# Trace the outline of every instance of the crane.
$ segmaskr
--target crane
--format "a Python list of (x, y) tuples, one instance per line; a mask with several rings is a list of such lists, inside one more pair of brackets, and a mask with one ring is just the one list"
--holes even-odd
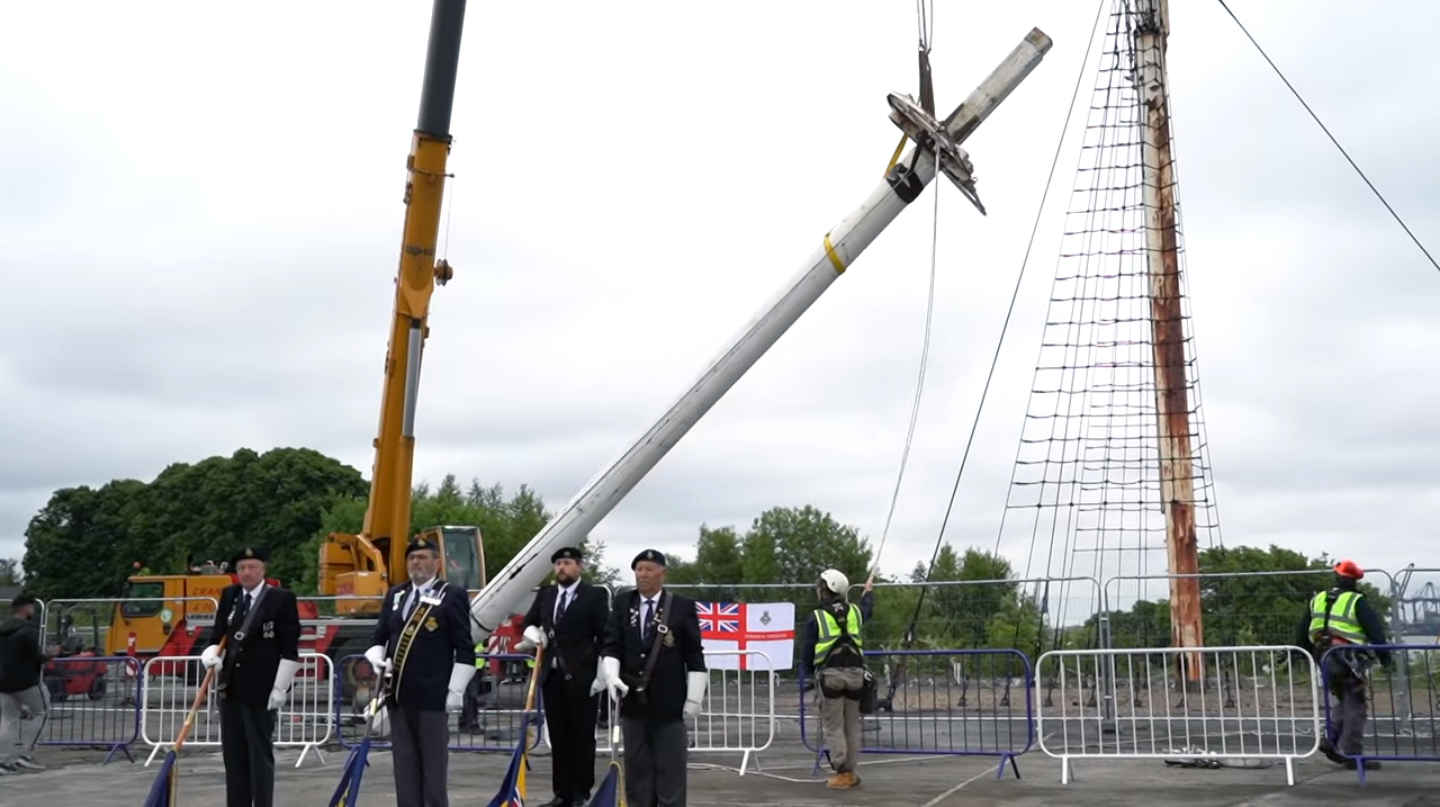
[(894, 161), (877, 187), (860, 206), (836, 225), (798, 271), (729, 343), (659, 420), (613, 463), (596, 476), (472, 599), (472, 638), (480, 644), (512, 613), (516, 604), (549, 574), (551, 553), (561, 546), (575, 545), (597, 525), (844, 272), (872, 241), (917, 197), (940, 170), (984, 214), (974, 187), (971, 162), (961, 144), (1040, 63), (1053, 44), (1049, 36), (1033, 28), (981, 85), (942, 123), (907, 95), (889, 94), (890, 118), (916, 145), (903, 157)]
[[(319, 591), (325, 595), (354, 595), (362, 599), (339, 600), (338, 614), (376, 613), (386, 589), (400, 581), (405, 565), (405, 550), (411, 531), (412, 474), (415, 444), (414, 428), (423, 350), (428, 333), (429, 304), (437, 284), (444, 286), (454, 275), (447, 260), (435, 258), (451, 140), (450, 128), (466, 0), (434, 0), (417, 123), (411, 140), (404, 197), (405, 211), (391, 327), (385, 362), (380, 421), (375, 440), (370, 492), (360, 534), (330, 533), (319, 550)], [(472, 591), (484, 586), (483, 541), (477, 526), (440, 526), (421, 531), (440, 545), (445, 578)]]

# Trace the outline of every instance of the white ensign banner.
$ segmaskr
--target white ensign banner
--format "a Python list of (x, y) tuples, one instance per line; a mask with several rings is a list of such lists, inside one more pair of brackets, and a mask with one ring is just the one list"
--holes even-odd
[[(698, 602), (697, 607), (704, 650), (712, 652), (751, 650), (763, 652), (769, 659), (771, 669), (788, 670), (794, 667), (795, 639), (795, 607), (793, 603), (728, 603)], [(765, 669), (765, 661), (752, 655), (707, 656), (707, 665), (714, 669)]]

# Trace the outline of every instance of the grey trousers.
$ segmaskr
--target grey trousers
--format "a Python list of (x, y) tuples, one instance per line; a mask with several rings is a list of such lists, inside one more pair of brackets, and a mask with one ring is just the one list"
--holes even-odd
[[(821, 708), (824, 741), (829, 750), (830, 759), (837, 772), (853, 772), (859, 760), (861, 744), (860, 737), (861, 718), (859, 697), (864, 685), (864, 670), (858, 668), (829, 668), (820, 670), (819, 682), (822, 695)], [(827, 697), (826, 692), (843, 692), (848, 694), (838, 697)]]
[(400, 705), (389, 709), (391, 729), (392, 756), (397, 807), (448, 807), (448, 775), (449, 713), (442, 711), (422, 711)]
[(29, 708), (33, 720), (38, 721), (47, 712), (48, 694), (43, 687), (38, 685), (32, 688), (13, 693), (0, 693), (0, 765), (10, 766), (15, 764), (18, 759), (26, 751), (21, 737), (22, 715), (22, 706)]
[(273, 738), (275, 715), (264, 707), (232, 703), (222, 698), (219, 703), (222, 743), (222, 756), (225, 770), (227, 807), (269, 807), (273, 806), (274, 775)]
[(677, 721), (655, 724), (636, 718), (622, 717), (621, 724), (624, 747), (624, 768), (626, 804), (630, 807), (683, 807), (686, 803), (687, 765), (689, 740), (684, 721)]
[(1363, 753), (1363, 734), (1368, 715), (1365, 679), (1357, 677), (1342, 662), (1336, 653), (1331, 659), (1329, 673), (1332, 683), (1332, 720), (1336, 727), (1336, 735), (1333, 747), (1342, 755), (1353, 757)]

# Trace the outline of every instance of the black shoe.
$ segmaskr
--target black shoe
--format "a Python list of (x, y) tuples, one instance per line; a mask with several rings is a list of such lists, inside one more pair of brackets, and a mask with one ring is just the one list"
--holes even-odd
[(1322, 741), (1319, 748), (1322, 754), (1333, 763), (1339, 765), (1348, 765), (1354, 761), (1349, 759), (1336, 752), (1332, 745), (1327, 741)]
[(569, 807), (570, 802), (567, 798), (557, 797), (539, 807)]

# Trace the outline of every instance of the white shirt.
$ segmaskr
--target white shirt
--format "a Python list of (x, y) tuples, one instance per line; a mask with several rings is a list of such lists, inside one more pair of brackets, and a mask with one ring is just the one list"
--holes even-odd
[(559, 587), (554, 609), (552, 613), (552, 622), (558, 621), (560, 609), (560, 604), (563, 600), (567, 609), (574, 604), (574, 597), (579, 581), (577, 580), (567, 586)]
[(645, 636), (652, 630), (651, 623), (658, 611), (659, 605), (658, 601), (662, 594), (663, 589), (648, 597), (642, 594), (642, 599), (640, 615), (642, 620), (641, 627), (641, 635)]
[(402, 617), (408, 618), (413, 604), (417, 602), (419, 596), (428, 592), (430, 588), (438, 578), (438, 575), (431, 578), (423, 584), (415, 585), (406, 600), (402, 613)]

